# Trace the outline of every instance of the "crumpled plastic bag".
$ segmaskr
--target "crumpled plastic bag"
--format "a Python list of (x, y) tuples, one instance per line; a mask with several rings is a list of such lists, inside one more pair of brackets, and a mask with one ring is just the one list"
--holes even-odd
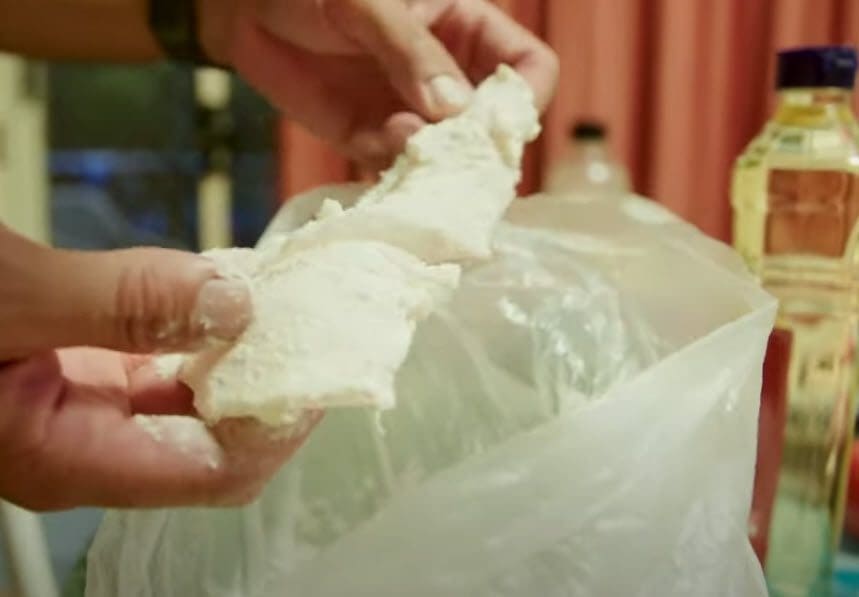
[[(776, 305), (751, 279), (734, 253), (647, 201), (636, 199), (574, 203), (539, 196), (515, 203), (497, 234), (495, 258), (469, 268), (451, 305), (421, 325), (397, 381), (398, 406), (381, 414), (363, 409), (332, 409), (306, 444), (252, 505), (242, 508), (108, 512), (88, 555), (87, 597), (214, 597), (561, 596), (746, 597), (767, 595), (762, 573), (746, 536), (752, 489), (762, 360)], [(288, 202), (261, 242), (308, 219), (327, 189)], [(347, 203), (356, 189), (348, 186), (337, 197)]]

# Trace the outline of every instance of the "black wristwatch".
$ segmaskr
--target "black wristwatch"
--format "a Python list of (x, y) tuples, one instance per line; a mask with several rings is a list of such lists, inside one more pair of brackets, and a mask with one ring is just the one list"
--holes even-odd
[(150, 28), (166, 56), (171, 60), (199, 65), (214, 65), (204, 52), (199, 37), (196, 0), (149, 0), (148, 13), (148, 20)]

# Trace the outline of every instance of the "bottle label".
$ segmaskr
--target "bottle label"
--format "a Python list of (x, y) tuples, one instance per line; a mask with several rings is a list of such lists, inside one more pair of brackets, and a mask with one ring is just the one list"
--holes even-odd
[(768, 255), (800, 254), (839, 258), (845, 255), (852, 236), (854, 225), (859, 214), (859, 187), (854, 174), (836, 170), (783, 170), (775, 169), (770, 171), (768, 182), (768, 202), (765, 249)]

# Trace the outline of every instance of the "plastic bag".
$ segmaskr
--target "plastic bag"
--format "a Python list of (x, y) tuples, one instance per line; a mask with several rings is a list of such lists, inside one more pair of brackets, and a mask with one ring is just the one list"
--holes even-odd
[[(495, 258), (470, 268), (451, 306), (420, 326), (410, 356), (397, 377), (398, 407), (380, 414), (363, 409), (331, 410), (307, 443), (251, 506), (235, 509), (184, 509), (107, 513), (88, 556), (87, 596), (214, 596), (272, 597), (411, 596), (766, 596), (762, 572), (746, 537), (752, 488), (762, 359), (776, 304), (754, 284), (734, 254), (651, 203), (637, 199), (579, 204), (538, 197), (516, 203), (497, 235)], [(283, 231), (309, 217), (324, 191), (290, 202), (271, 227)]]

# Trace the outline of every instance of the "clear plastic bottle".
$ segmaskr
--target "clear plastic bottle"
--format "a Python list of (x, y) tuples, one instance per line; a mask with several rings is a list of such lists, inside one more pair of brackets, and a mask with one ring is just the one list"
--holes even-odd
[(859, 131), (850, 104), (856, 66), (856, 50), (842, 47), (816, 47), (781, 52), (778, 57), (778, 106), (771, 120), (736, 161), (733, 178), (734, 244), (764, 286), (780, 300), (780, 309), (765, 364), (757, 468), (750, 535), (764, 567), (771, 596), (830, 596), (833, 559), (840, 539), (855, 408), (857, 357), (857, 289), (859, 285), (859, 225)]
[(571, 126), (569, 133), (569, 148), (559, 161), (550, 168), (544, 187), (545, 192), (555, 195), (583, 199), (611, 197), (621, 197), (629, 192), (628, 176), (624, 167), (613, 160), (606, 142), (606, 133), (603, 124), (591, 121), (580, 121)]

